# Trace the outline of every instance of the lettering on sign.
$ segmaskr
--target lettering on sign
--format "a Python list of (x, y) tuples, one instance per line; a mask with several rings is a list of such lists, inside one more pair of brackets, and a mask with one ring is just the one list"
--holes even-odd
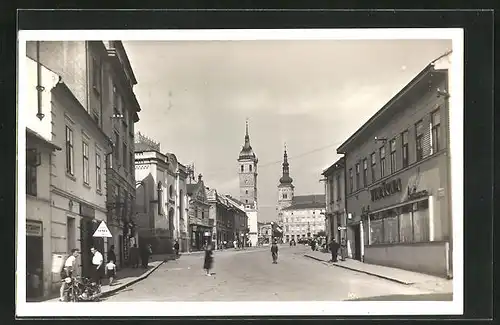
[(33, 236), (42, 237), (42, 223), (29, 221), (26, 221), (26, 235), (29, 236)]
[(102, 221), (97, 229), (93, 235), (93, 237), (108, 237), (108, 238), (112, 237), (112, 235), (105, 223), (106, 222)]
[(401, 192), (402, 184), (401, 179), (399, 178), (390, 181), (386, 183), (387, 182), (382, 182), (381, 185), (371, 190), (370, 191), (371, 197), (371, 201), (376, 201), (381, 199), (392, 195), (396, 193)]

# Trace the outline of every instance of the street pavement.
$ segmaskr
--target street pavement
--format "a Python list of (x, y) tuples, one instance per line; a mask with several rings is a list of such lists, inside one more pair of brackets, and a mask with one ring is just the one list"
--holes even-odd
[(103, 302), (164, 301), (308, 301), (378, 300), (450, 300), (451, 294), (445, 294), (397, 283), (362, 273), (338, 267), (330, 267), (304, 256), (309, 247), (300, 245), (295, 247), (281, 246), (279, 256), (278, 264), (273, 264), (269, 247), (240, 250), (232, 249), (214, 252), (214, 267), (212, 276), (206, 276), (203, 269), (203, 254), (184, 255), (176, 260), (165, 263), (145, 279), (107, 297)]

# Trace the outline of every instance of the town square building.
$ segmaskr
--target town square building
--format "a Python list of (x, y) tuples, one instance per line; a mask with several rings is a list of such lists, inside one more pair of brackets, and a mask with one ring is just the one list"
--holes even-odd
[(452, 239), (452, 219), (450, 207), (450, 186), (449, 111), (448, 70), (445, 62), (451, 62), (451, 53), (447, 53), (427, 66), (423, 70), (336, 150), (345, 156), (346, 198), (348, 237), (354, 247), (354, 251), (360, 251), (365, 262), (400, 268), (447, 277), (452, 277), (451, 243)]

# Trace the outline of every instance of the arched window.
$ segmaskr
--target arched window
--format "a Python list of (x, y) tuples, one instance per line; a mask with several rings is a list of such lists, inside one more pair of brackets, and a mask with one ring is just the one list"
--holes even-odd
[(252, 172), (252, 165), (249, 165), (249, 171)]
[(241, 165), (240, 169), (241, 167), (241, 172), (244, 172), (244, 165)]
[(170, 185), (169, 188), (169, 197), (172, 198), (173, 198), (174, 194), (174, 190), (173, 185)]
[(157, 186), (158, 206), (158, 215), (162, 215), (162, 190), (162, 185), (161, 181), (159, 181)]

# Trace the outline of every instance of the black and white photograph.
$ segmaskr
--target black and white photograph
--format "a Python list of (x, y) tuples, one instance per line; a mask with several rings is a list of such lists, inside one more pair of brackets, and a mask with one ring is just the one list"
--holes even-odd
[(459, 314), (463, 313), (463, 29), (425, 29), (173, 30), (23, 30), (19, 31), (18, 66), (18, 189), (16, 313), (20, 316), (231, 316), (268, 315), (405, 315)]

